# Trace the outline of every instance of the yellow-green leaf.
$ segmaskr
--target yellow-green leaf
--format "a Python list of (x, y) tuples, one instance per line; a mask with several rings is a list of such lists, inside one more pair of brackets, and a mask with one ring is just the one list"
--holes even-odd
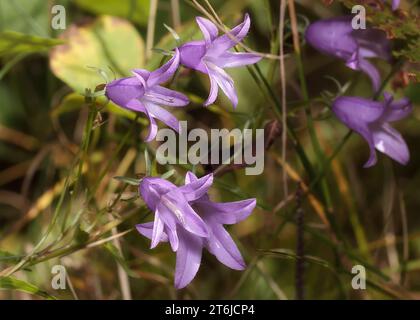
[(96, 14), (104, 14), (122, 17), (135, 22), (141, 25), (145, 25), (147, 22), (150, 4), (150, 0), (117, 0), (119, 1), (111, 0), (75, 0), (76, 4), (80, 7), (86, 10)]
[(57, 47), (52, 50), (50, 54), (50, 63), (51, 69), (55, 75), (79, 93), (83, 93), (86, 88), (94, 88), (99, 84), (104, 82), (104, 79), (91, 67), (100, 69), (106, 72), (112, 80), (114, 71), (116, 77), (120, 77), (129, 75), (131, 69), (142, 67), (144, 60), (144, 44), (142, 39), (132, 24), (125, 20), (119, 18), (108, 16), (102, 16), (89, 25), (78, 27), (73, 25), (65, 32), (61, 36), (67, 43)]

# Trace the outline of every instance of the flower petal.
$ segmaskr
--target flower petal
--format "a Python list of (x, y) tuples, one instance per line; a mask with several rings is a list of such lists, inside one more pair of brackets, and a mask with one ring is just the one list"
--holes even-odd
[(357, 128), (357, 125), (363, 123), (371, 123), (377, 121), (381, 117), (385, 110), (382, 102), (375, 101), (359, 97), (347, 96), (343, 96), (334, 100), (332, 107), (333, 111), (340, 120), (351, 129)]
[(238, 99), (233, 80), (224, 70), (213, 64), (208, 63), (209, 69), (208, 67), (209, 75), (209, 76), (213, 78), (232, 103), (235, 109), (238, 103)]
[(252, 212), (256, 205), (256, 199), (248, 199), (239, 201), (232, 202), (220, 203), (214, 202), (207, 200), (203, 200), (196, 203), (194, 205), (199, 213), (210, 217), (216, 221), (221, 224), (235, 224), (247, 218)]
[(200, 29), (203, 34), (206, 44), (208, 45), (216, 38), (218, 34), (218, 30), (216, 26), (209, 20), (205, 18), (201, 17), (196, 17), (196, 21)]
[[(154, 222), (146, 222), (148, 223), (138, 224), (137, 223), (136, 228), (139, 233), (151, 240), (153, 231)], [(161, 237), (159, 241), (163, 242), (167, 242), (168, 240), (168, 238), (165, 232), (162, 232)]]
[(380, 58), (389, 61), (391, 58), (391, 44), (385, 32), (381, 30), (372, 28), (365, 29), (360, 29), (352, 31), (352, 35), (356, 40), (358, 44), (359, 48), (358, 52), (361, 58)]
[(167, 81), (173, 76), (179, 65), (180, 56), (179, 51), (176, 47), (174, 56), (168, 61), (168, 62), (158, 69), (150, 73), (147, 83), (148, 87), (152, 87), (158, 84), (159, 84), (163, 83)]
[(367, 74), (370, 78), (375, 92), (379, 90), (381, 83), (381, 78), (379, 73), (376, 67), (365, 59), (360, 59), (358, 65), (360, 70)]
[(329, 19), (320, 20), (315, 22), (308, 26), (305, 33), (305, 37), (308, 43), (322, 53), (334, 56), (347, 61), (358, 49), (358, 45), (351, 33), (354, 31), (351, 25), (352, 16), (343, 16)]
[(134, 69), (133, 71), (132, 69), (132, 74), (136, 77), (144, 88), (147, 88), (147, 83), (146, 83), (148, 78), (150, 74), (151, 73), (146, 70), (140, 69)]
[(177, 230), (177, 224), (176, 219), (173, 214), (166, 206), (161, 203), (158, 205), (158, 209), (160, 213), (160, 216), (165, 226), (164, 230), (168, 237), (172, 249), (175, 253), (178, 250), (179, 246), (179, 240)]
[(198, 180), (198, 178), (193, 172), (189, 171), (186, 173), (185, 180), (185, 184), (190, 184), (188, 183), (194, 182)]
[(108, 99), (118, 105), (122, 107), (126, 107), (126, 106), (131, 100), (140, 98), (145, 93), (145, 89), (136, 77), (127, 77), (129, 78), (124, 78), (113, 81), (106, 85), (105, 93)]
[(261, 56), (253, 53), (241, 53), (225, 52), (211, 62), (222, 68), (230, 68), (243, 66), (247, 65), (254, 64), (261, 60), (262, 58)]
[(157, 85), (145, 92), (145, 99), (149, 100), (156, 104), (161, 105), (175, 107), (181, 107), (186, 106), (190, 102), (187, 96), (179, 92)]
[(250, 26), (250, 18), (248, 14), (245, 14), (244, 21), (240, 24), (231, 30), (227, 33), (215, 39), (209, 48), (207, 54), (209, 56), (216, 57), (218, 56), (227, 50), (231, 48), (241, 41), (247, 34), (249, 30)]
[(183, 193), (176, 189), (177, 190), (173, 190), (162, 197), (162, 203), (172, 214), (182, 226), (186, 230), (198, 236), (203, 237), (208, 237), (208, 231), (206, 225), (199, 215), (197, 214), (184, 197)]
[(393, 11), (397, 10), (400, 4), (400, 0), (392, 0), (392, 10), (395, 10)]
[(148, 100), (145, 100), (144, 103), (147, 110), (150, 115), (154, 118), (158, 119), (177, 132), (179, 132), (179, 122), (176, 117), (169, 112), (163, 108), (153, 103)]
[(126, 106), (126, 108), (132, 110), (145, 113), (149, 120), (149, 131), (145, 141), (148, 142), (152, 141), (155, 137), (157, 133), (158, 128), (155, 120), (153, 114), (151, 114), (144, 104), (138, 100), (134, 99), (134, 100), (129, 101)]
[(158, 128), (158, 127), (155, 120), (154, 119), (148, 111), (146, 108), (146, 113), (149, 119), (149, 131), (147, 136), (145, 139), (146, 143), (147, 142), (153, 141), (157, 134)]
[(178, 190), (182, 192), (187, 201), (191, 202), (196, 200), (207, 194), (208, 190), (213, 183), (213, 174), (209, 174), (207, 175), (202, 177), (196, 180), (178, 188)]
[(159, 209), (157, 208), (156, 212), (155, 213), (154, 223), (153, 226), (151, 246), (150, 248), (152, 249), (156, 247), (160, 241), (161, 237), (162, 237), (164, 225), (160, 217)]
[(409, 162), (410, 154), (407, 145), (399, 132), (386, 123), (373, 129), (373, 138), (376, 149), (385, 154), (389, 156), (389, 157), (403, 165), (405, 165)]
[(180, 63), (186, 67), (192, 69), (208, 74), (206, 68), (202, 60), (206, 53), (206, 48), (205, 41), (192, 41), (186, 43), (179, 48), (180, 56)]
[(239, 250), (229, 234), (221, 224), (216, 223), (208, 221), (208, 223), (211, 227), (210, 226), (211, 232), (210, 237), (205, 241), (205, 245), (208, 250), (222, 263), (231, 268), (237, 270), (243, 270), (247, 267), (243, 259)]
[(377, 161), (374, 142), (371, 130), (369, 124), (378, 120), (383, 114), (385, 109), (382, 103), (358, 97), (344, 97), (344, 96), (336, 99), (333, 103), (332, 110), (340, 120), (348, 127), (361, 135), (368, 143), (370, 151), (370, 155), (368, 160), (363, 167), (369, 167), (374, 165)]
[(400, 120), (410, 115), (413, 109), (413, 106), (408, 98), (403, 98), (397, 101), (393, 101), (393, 97), (386, 93), (384, 93), (386, 104), (386, 109), (384, 113), (381, 118), (385, 122), (391, 122)]
[(202, 254), (203, 243), (202, 239), (182, 230), (179, 230), (179, 246), (177, 252), (176, 259), (175, 282), (175, 287), (178, 289), (184, 288), (186, 286), (193, 280), (200, 266)]
[(139, 193), (142, 198), (150, 210), (156, 211), (157, 207), (160, 202), (161, 196), (169, 192), (169, 191), (177, 188), (177, 186), (166, 180), (160, 178), (152, 177), (144, 177), (140, 183), (139, 188)]
[(207, 67), (207, 66), (204, 67), (206, 68), (208, 75), (209, 73), (210, 86), (210, 90), (209, 95), (205, 102), (204, 101), (204, 106), (208, 106), (214, 103), (217, 98), (218, 94), (218, 87), (217, 83), (215, 79), (211, 74), (210, 76), (210, 72)]

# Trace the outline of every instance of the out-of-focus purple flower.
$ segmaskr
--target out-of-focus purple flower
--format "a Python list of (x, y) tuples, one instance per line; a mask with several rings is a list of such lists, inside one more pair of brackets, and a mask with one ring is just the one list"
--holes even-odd
[[(397, 10), (400, 4), (400, 0), (392, 0), (392, 9), (393, 11)], [(385, 3), (386, 0), (384, 0)]]
[(368, 143), (370, 150), (370, 157), (363, 167), (369, 167), (375, 165), (377, 161), (375, 149), (387, 155), (394, 160), (404, 165), (408, 163), (410, 156), (408, 148), (404, 140), (398, 131), (391, 127), (389, 123), (400, 120), (408, 116), (412, 110), (412, 106), (409, 100), (405, 98), (395, 102), (390, 94), (384, 93), (384, 101), (380, 102), (362, 98), (345, 96), (337, 98), (333, 103), (332, 110), (341, 121), (348, 127), (361, 135)]
[(223, 69), (248, 65), (258, 62), (262, 57), (259, 55), (251, 53), (237, 53), (230, 50), (246, 36), (250, 27), (250, 19), (248, 14), (246, 14), (243, 22), (234, 28), (227, 34), (218, 37), (218, 29), (210, 20), (197, 16), (196, 21), (204, 37), (204, 40), (188, 42), (183, 45), (179, 48), (180, 54), (180, 63), (187, 67), (209, 75), (210, 83), (210, 91), (208, 99), (204, 103), (205, 106), (211, 105), (216, 99), (218, 95), (218, 87), (220, 87), (236, 108), (238, 99), (233, 80)]
[[(240, 270), (245, 269), (245, 263), (235, 243), (222, 225), (227, 224), (234, 224), (247, 218), (257, 204), (254, 198), (236, 202), (220, 203), (212, 202), (207, 195), (207, 191), (212, 182), (212, 175), (198, 179), (192, 172), (187, 172), (184, 186), (178, 187), (165, 180), (157, 178), (145, 178), (140, 187), (140, 193), (151, 210), (155, 211), (155, 221), (137, 225), (137, 230), (143, 235), (152, 240), (152, 248), (160, 242), (170, 242), (173, 250), (177, 252), (175, 277), (175, 287), (179, 289), (189, 284), (195, 276), (201, 263), (203, 246), (216, 257), (220, 262), (233, 269)], [(204, 224), (207, 234), (199, 234), (188, 227), (191, 222), (191, 216), (194, 225)], [(165, 219), (162, 219), (161, 211), (166, 211)], [(176, 236), (176, 246), (172, 245)]]
[(179, 132), (179, 123), (175, 116), (160, 106), (181, 107), (185, 106), (189, 103), (189, 99), (183, 94), (173, 90), (168, 89), (159, 85), (171, 79), (179, 65), (180, 54), (177, 48), (173, 57), (168, 62), (158, 69), (152, 72), (142, 69), (131, 70), (134, 76), (115, 80), (106, 85), (106, 96), (114, 103), (124, 108), (145, 113), (148, 117), (150, 122), (150, 127), (148, 136), (145, 141), (150, 141), (155, 138), (157, 131), (157, 125), (155, 119), (158, 119), (176, 131)]
[(379, 90), (381, 79), (377, 68), (366, 59), (371, 58), (380, 58), (389, 61), (391, 57), (390, 52), (390, 44), (385, 33), (381, 30), (371, 28), (354, 30), (352, 27), (352, 16), (343, 16), (340, 17), (317, 21), (313, 23), (307, 28), (305, 36), (307, 41), (318, 50), (325, 54), (339, 58), (345, 61), (347, 66), (353, 69), (362, 71), (370, 77), (375, 91)]

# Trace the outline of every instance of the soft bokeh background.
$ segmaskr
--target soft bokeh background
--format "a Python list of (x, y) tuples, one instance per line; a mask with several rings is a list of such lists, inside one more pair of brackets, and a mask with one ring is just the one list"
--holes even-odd
[[(307, 24), (318, 19), (349, 13), (348, 6), (359, 1), (326, 1), (300, 0), (295, 3), (304, 76), (309, 90), (309, 101), (305, 101), (298, 75), (298, 58), (294, 53), (292, 27), (287, 13), (284, 27), (287, 105), (288, 117), (317, 172), (324, 172), (331, 199), (327, 206), (317, 186), (295, 196), (298, 185), (305, 191), (311, 182), (301, 165), (291, 142), (287, 143), (287, 163), (282, 162), (280, 136), (270, 133), (273, 144), (266, 152), (264, 174), (257, 176), (245, 176), (243, 167), (221, 170), (212, 189), (212, 196), (220, 201), (230, 201), (253, 197), (258, 198), (258, 206), (248, 220), (229, 228), (249, 266), (245, 272), (230, 270), (206, 252), (196, 279), (185, 289), (177, 291), (173, 288), (175, 256), (167, 244), (149, 251), (150, 243), (133, 229), (135, 224), (151, 220), (152, 216), (138, 197), (136, 187), (129, 182), (146, 173), (157, 175), (172, 173), (170, 180), (182, 184), (184, 174), (191, 166), (160, 166), (152, 159), (158, 143), (144, 144), (143, 139), (147, 131), (147, 122), (142, 115), (138, 118), (99, 97), (95, 99), (88, 96), (104, 81), (98, 69), (110, 79), (127, 75), (132, 68), (156, 69), (167, 57), (161, 53), (176, 47), (176, 42), (164, 23), (176, 30), (182, 42), (201, 37), (193, 17), (206, 13), (213, 15), (209, 3), (228, 28), (240, 22), (245, 12), (251, 13), (252, 25), (244, 44), (258, 51), (278, 55), (279, 1), (265, 0), (157, 1), (156, 19), (150, 18), (150, 0), (77, 0), (73, 1), (19, 0), (0, 0), (0, 290), (0, 299), (80, 298), (85, 299), (293, 299), (302, 287), (306, 299), (420, 299), (420, 153), (417, 149), (420, 135), (420, 87), (416, 82), (419, 36), (388, 31), (394, 42), (400, 68), (378, 61), (383, 79), (390, 75), (385, 88), (399, 97), (408, 95), (416, 105), (412, 116), (397, 124), (411, 150), (411, 162), (404, 168), (381, 155), (377, 165), (369, 170), (362, 167), (369, 154), (366, 143), (357, 134), (350, 137), (333, 160), (324, 166), (315, 157), (310, 142), (304, 108), (310, 106), (320, 144), (327, 157), (333, 154), (348, 131), (330, 112), (331, 98), (339, 94), (373, 97), (372, 89), (366, 76), (346, 68), (343, 62), (322, 55), (305, 44), (303, 33)], [(186, 93), (193, 102), (187, 107), (176, 111), (177, 118), (187, 120), (189, 128), (279, 128), (274, 110), (281, 98), (279, 59), (266, 58), (255, 67), (230, 70), (239, 94), (239, 105), (235, 111), (223, 96), (210, 109), (200, 106), (207, 96), (209, 84), (206, 76), (182, 68), (170, 87)], [(368, 18), (382, 28), (391, 25), (403, 28), (406, 22), (418, 27), (418, 1), (402, 1), (402, 10), (393, 14), (388, 8)], [(66, 266), (68, 277), (67, 290), (55, 290), (51, 287), (52, 267), (59, 264)], [(51, 7), (61, 3), (66, 9), (66, 31), (50, 28)], [(351, 268), (360, 264), (367, 269), (367, 290), (353, 290)], [(304, 272), (296, 271), (301, 252), (296, 252), (298, 235), (303, 236)], [(289, 197), (284, 201), (283, 170), (287, 171)], [(214, 168), (195, 167), (199, 175)], [(296, 215), (305, 219), (297, 225)]]

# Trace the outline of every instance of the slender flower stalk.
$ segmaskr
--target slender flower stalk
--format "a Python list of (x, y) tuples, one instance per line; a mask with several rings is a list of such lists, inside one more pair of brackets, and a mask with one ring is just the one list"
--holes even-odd
[(208, 75), (210, 80), (210, 91), (209, 96), (203, 105), (207, 106), (213, 104), (217, 98), (218, 94), (218, 88), (222, 89), (235, 108), (238, 103), (238, 99), (233, 80), (225, 71), (224, 68), (230, 68), (248, 65), (256, 63), (261, 60), (262, 56), (252, 53), (239, 53), (230, 51), (232, 48), (245, 38), (250, 28), (250, 19), (248, 14), (246, 14), (243, 22), (234, 28), (227, 34), (218, 37), (218, 28), (209, 20), (198, 16), (196, 20), (205, 40), (193, 41), (186, 43), (179, 48), (180, 54), (180, 64)]
[(173, 251), (177, 253), (175, 277), (175, 286), (178, 290), (188, 285), (194, 278), (200, 266), (203, 248), (205, 248), (222, 263), (235, 270), (244, 270), (246, 265), (236, 245), (223, 225), (239, 223), (250, 215), (256, 204), (255, 199), (224, 203), (212, 202), (206, 193), (214, 180), (211, 174), (198, 179), (193, 173), (188, 172), (185, 179), (185, 186), (178, 187), (165, 179), (148, 177), (143, 179), (140, 185), (140, 193), (150, 210), (154, 211), (155, 215), (154, 221), (137, 225), (137, 231), (151, 240), (151, 248), (156, 247), (159, 242), (169, 242)]
[(132, 70), (133, 76), (131, 77), (118, 79), (111, 82), (106, 86), (106, 96), (114, 103), (124, 108), (139, 112), (145, 113), (149, 119), (150, 124), (149, 133), (146, 140), (148, 142), (154, 139), (158, 129), (155, 119), (160, 120), (173, 129), (178, 132), (179, 130), (179, 121), (169, 112), (161, 106), (178, 107), (186, 106), (190, 100), (183, 94), (173, 90), (168, 89), (160, 85), (166, 82), (173, 76), (179, 65), (180, 56), (179, 51), (175, 48), (175, 54), (168, 62), (158, 69), (152, 72), (142, 69), (138, 69)]

